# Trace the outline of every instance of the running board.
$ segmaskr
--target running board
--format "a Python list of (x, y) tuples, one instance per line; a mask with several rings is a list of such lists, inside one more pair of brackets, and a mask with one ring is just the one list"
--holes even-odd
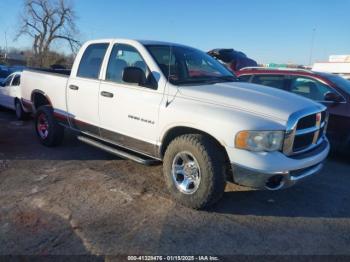
[(85, 143), (103, 150), (112, 154), (116, 155), (125, 159), (128, 159), (144, 165), (152, 165), (160, 163), (160, 161), (155, 159), (139, 156), (136, 155), (122, 150), (123, 149), (117, 149), (111, 146), (106, 145), (100, 142), (93, 139), (88, 138), (84, 136), (77, 136), (78, 140)]

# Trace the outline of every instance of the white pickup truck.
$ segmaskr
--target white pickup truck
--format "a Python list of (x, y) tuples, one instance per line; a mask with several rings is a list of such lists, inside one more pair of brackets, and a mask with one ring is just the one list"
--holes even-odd
[(252, 84), (237, 82), (236, 77), (217, 61), (203, 52), (183, 45), (162, 42), (115, 39), (89, 41), (81, 47), (69, 76), (47, 71), (24, 71), (22, 77), (22, 101), (24, 106), (35, 113), (35, 127), (40, 141), (47, 146), (56, 146), (62, 141), (65, 127), (76, 131), (80, 140), (122, 157), (146, 164), (163, 162), (165, 182), (174, 199), (184, 205), (197, 209), (206, 207), (217, 201), (222, 195), (227, 181), (250, 187), (273, 190), (291, 186), (297, 182), (318, 172), (329, 151), (329, 144), (325, 134), (327, 123), (326, 107), (310, 100), (276, 89)]

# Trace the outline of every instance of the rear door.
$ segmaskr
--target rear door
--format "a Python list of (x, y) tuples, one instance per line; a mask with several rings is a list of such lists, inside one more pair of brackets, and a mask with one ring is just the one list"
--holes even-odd
[(70, 125), (75, 129), (91, 135), (99, 136), (100, 134), (98, 124), (99, 126), (98, 102), (99, 96), (100, 76), (100, 72), (109, 43), (94, 43), (87, 46), (81, 57), (78, 55), (77, 59), (80, 59), (80, 63), (76, 71), (76, 75), (71, 77), (68, 82), (67, 93), (67, 109), (69, 116)]

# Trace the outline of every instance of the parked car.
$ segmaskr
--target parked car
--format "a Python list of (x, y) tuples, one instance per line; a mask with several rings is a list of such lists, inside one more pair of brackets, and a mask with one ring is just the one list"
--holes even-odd
[(245, 53), (232, 49), (213, 49), (207, 53), (224, 64), (227, 68), (233, 72), (235, 72), (243, 68), (248, 67), (255, 67), (258, 65), (256, 61), (248, 57)]
[(11, 74), (7, 66), (1, 65), (0, 66), (0, 85), (3, 84), (3, 83), (7, 77)]
[(21, 72), (28, 67), (21, 65), (14, 65), (9, 67), (8, 68), (11, 73), (17, 72)]
[(21, 85), (20, 87), (21, 79), (21, 73), (19, 72), (15, 72), (8, 76), (0, 86), (0, 106), (15, 110), (17, 119), (22, 120), (26, 118), (28, 112), (23, 108), (21, 97)]
[(64, 128), (75, 130), (80, 140), (114, 154), (144, 164), (162, 163), (166, 184), (174, 199), (184, 205), (194, 208), (203, 208), (216, 202), (223, 194), (227, 179), (241, 185), (272, 190), (288, 187), (319, 172), (329, 151), (329, 143), (323, 132), (327, 122), (326, 108), (322, 105), (295, 95), (269, 87), (237, 82), (237, 78), (226, 68), (216, 60), (202, 51), (182, 45), (161, 42), (114, 39), (91, 41), (84, 44), (77, 55), (70, 75), (30, 70), (23, 71), (22, 98), (26, 108), (31, 108), (35, 114), (35, 130), (41, 143), (46, 146), (56, 146), (63, 140)]
[(13, 73), (17, 72), (21, 72), (27, 67), (18, 65), (12, 66), (0, 65), (0, 85), (2, 85), (8, 76), (12, 74)]
[(273, 87), (300, 95), (326, 105), (330, 115), (327, 135), (334, 149), (341, 151), (349, 152), (350, 146), (350, 82), (339, 76), (333, 74), (299, 69), (281, 69), (259, 68), (246, 68), (236, 73), (240, 80), (249, 82)]

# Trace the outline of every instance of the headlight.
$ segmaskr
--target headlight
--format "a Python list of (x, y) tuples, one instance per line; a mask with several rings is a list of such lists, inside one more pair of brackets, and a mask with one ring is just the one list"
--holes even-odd
[(235, 140), (235, 144), (236, 148), (249, 150), (257, 152), (266, 151), (277, 151), (282, 149), (284, 138), (284, 131), (240, 131), (236, 136)]

